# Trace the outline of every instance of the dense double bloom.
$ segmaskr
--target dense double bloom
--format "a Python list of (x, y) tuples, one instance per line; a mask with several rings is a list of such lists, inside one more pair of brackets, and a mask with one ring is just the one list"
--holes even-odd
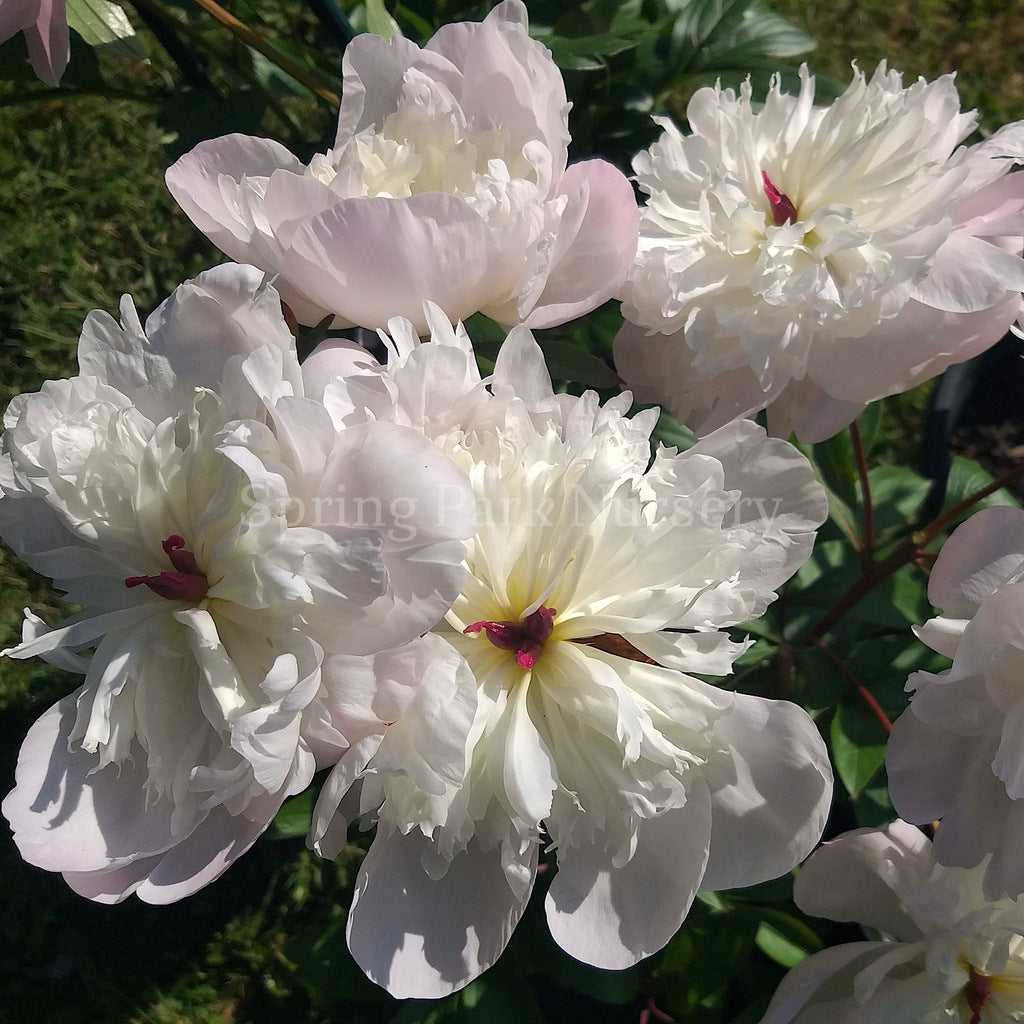
[(518, 0), (504, 0), (482, 22), (444, 25), (422, 49), (402, 37), (359, 36), (345, 49), (343, 94), (335, 145), (305, 166), (282, 146), (269, 140), (232, 135), (200, 144), (167, 171), (167, 185), (192, 221), (229, 256), (279, 274), (275, 283), (301, 323), (314, 324), (330, 313), (340, 322), (381, 329), (392, 316), (403, 315), (424, 331), (423, 303), (430, 299), (455, 320), (481, 310), (501, 323), (548, 327), (586, 313), (618, 293), (636, 251), (638, 212), (626, 177), (605, 161), (591, 160), (567, 167), (568, 105), (561, 75), (545, 47), (528, 36), (526, 7)]
[(944, 864), (972, 867), (984, 862), (984, 888), (991, 899), (1024, 894), (1024, 869), (1019, 852), (1024, 826), (1024, 512), (1016, 508), (998, 507), (979, 511), (952, 534), (940, 552), (929, 581), (929, 599), (943, 612), (916, 631), (931, 648), (953, 659), (951, 668), (941, 673), (916, 672), (908, 679), (907, 689), (914, 692), (908, 709), (895, 723), (886, 754), (889, 784), (894, 805), (903, 818), (920, 824), (942, 819), (935, 840), (935, 859)]
[(386, 422), (343, 428), (327, 412), (321, 378), (300, 369), (277, 295), (255, 268), (227, 265), (185, 284), (142, 325), (129, 298), (121, 306), (122, 323), (96, 312), (87, 319), (79, 346), (80, 375), (15, 398), (6, 412), (0, 466), (0, 535), (34, 569), (49, 576), (81, 610), (53, 628), (27, 612), (22, 643), (1, 653), (16, 658), (38, 656), (86, 677), (82, 686), (39, 718), (22, 747), (14, 788), (2, 805), (26, 861), (63, 874), (74, 890), (100, 901), (116, 901), (133, 892), (149, 902), (167, 902), (189, 894), (221, 873), (266, 828), (285, 798), (306, 788), (316, 770), (336, 762), (355, 727), (344, 715), (345, 676), (329, 666), (333, 656), (350, 658), (358, 685), (377, 652), (410, 643), (384, 664), (396, 701), (410, 698), (423, 657), (416, 638), (443, 614), (464, 583), (462, 540), (474, 529), (468, 483), (446, 457), (419, 433)]
[(698, 90), (688, 106), (689, 135), (664, 119), (661, 139), (633, 160), (640, 188), (650, 196), (642, 213), (639, 253), (623, 298), (627, 324), (615, 342), (618, 372), (642, 400), (663, 402), (676, 416), (702, 432), (767, 406), (770, 431), (810, 442), (826, 438), (856, 418), (867, 403), (907, 389), (999, 340), (1018, 315), (1024, 281), (1024, 175), (1007, 173), (1024, 155), (1024, 126), (1013, 123), (971, 148), (956, 148), (976, 125), (975, 115), (961, 113), (952, 75), (904, 88), (899, 75), (882, 64), (868, 81), (858, 70), (848, 90), (829, 107), (814, 106), (814, 79), (802, 68), (798, 95), (784, 95), (776, 78), (762, 109), (754, 109), (749, 83), (738, 93), (718, 87)]
[(845, 834), (814, 853), (797, 875), (794, 900), (805, 913), (834, 920), (858, 922), (871, 930), (872, 939), (833, 947), (812, 956), (786, 975), (760, 1024), (893, 1024), (898, 1021), (916, 1024), (1007, 1024), (1024, 1020), (1024, 904), (1019, 900), (990, 901), (982, 894), (982, 865), (971, 869), (942, 867), (934, 858), (931, 842), (919, 831), (901, 820), (884, 831), (860, 830)]
[(467, 337), (433, 309), (431, 342), (421, 344), (409, 322), (391, 321), (389, 364), (346, 377), (354, 417), (376, 408), (431, 435), (468, 475), (477, 504), (478, 531), (467, 548), (467, 583), (433, 638), (454, 671), (459, 698), (402, 719), (404, 762), (396, 761), (389, 733), (382, 727), (342, 758), (321, 793), (312, 840), (326, 856), (337, 852), (349, 820), (377, 821), (377, 835), (359, 872), (348, 932), (351, 951), (369, 976), (397, 996), (437, 997), (464, 985), (499, 957), (531, 894), (541, 847), (556, 847), (558, 868), (545, 899), (550, 928), (558, 943), (579, 960), (618, 969), (660, 949), (679, 927), (698, 888), (745, 886), (786, 872), (806, 854), (820, 837), (832, 790), (826, 750), (811, 719), (795, 705), (730, 692), (702, 681), (690, 673), (726, 674), (746, 645), (732, 641), (724, 628), (758, 615), (808, 554), (827, 506), (804, 457), (749, 422), (733, 424), (684, 453), (662, 448), (650, 465), (651, 411), (628, 419), (628, 394), (600, 406), (596, 395), (554, 395), (540, 350), (526, 328), (516, 328), (501, 347), (490, 388), (479, 378)]

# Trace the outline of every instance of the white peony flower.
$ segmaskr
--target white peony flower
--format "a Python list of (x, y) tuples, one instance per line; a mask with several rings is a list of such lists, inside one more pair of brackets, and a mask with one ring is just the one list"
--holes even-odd
[(444, 25), (422, 49), (403, 37), (358, 36), (344, 51), (344, 86), (335, 147), (305, 165), (276, 142), (234, 134), (201, 144), (167, 170), (167, 186), (197, 227), (230, 256), (280, 274), (277, 285), (301, 322), (314, 324), (330, 313), (347, 323), (381, 329), (393, 315), (404, 315), (424, 331), (423, 302), (433, 300), (454, 320), (481, 310), (502, 323), (548, 327), (584, 314), (614, 296), (623, 283), (636, 250), (638, 212), (631, 187), (623, 174), (605, 161), (590, 160), (567, 167), (568, 107), (562, 77), (546, 48), (528, 36), (526, 7), (518, 0), (504, 0), (482, 22)]
[(869, 401), (903, 391), (988, 347), (1003, 335), (1020, 311), (1024, 274), (1024, 175), (1006, 175), (1015, 161), (1024, 160), (1024, 122), (1007, 126), (986, 141), (968, 149), (956, 147), (976, 126), (975, 114), (961, 114), (952, 75), (903, 87), (901, 77), (882, 63), (869, 81), (858, 70), (848, 90), (829, 107), (814, 107), (814, 80), (803, 66), (798, 96), (784, 95), (776, 78), (762, 109), (753, 109), (749, 83), (737, 94), (721, 87), (699, 89), (688, 106), (689, 136), (662, 118), (663, 137), (633, 160), (640, 187), (650, 196), (642, 213), (639, 253), (625, 292), (626, 325), (616, 340), (616, 366), (641, 400), (661, 402), (700, 433), (768, 406), (770, 431), (810, 442), (824, 439), (852, 421)]
[(916, 672), (908, 678), (907, 689), (914, 692), (909, 708), (896, 722), (886, 751), (889, 786), (894, 805), (903, 818), (921, 824), (942, 819), (935, 840), (935, 857), (940, 863), (973, 867), (985, 860), (984, 885), (990, 899), (1024, 894), (1024, 866), (1019, 855), (1024, 833), (1024, 535), (1024, 510), (999, 507), (980, 511), (955, 530), (941, 550), (929, 580), (929, 599), (944, 612), (915, 631), (928, 646), (954, 660), (950, 669), (940, 673)]
[(444, 613), (464, 582), (462, 539), (473, 531), (468, 484), (443, 453), (414, 431), (388, 423), (336, 426), (323, 404), (304, 395), (304, 382), (277, 295), (254, 268), (228, 265), (182, 285), (142, 326), (129, 298), (121, 303), (122, 325), (100, 312), (87, 318), (78, 350), (81, 375), (15, 398), (7, 411), (0, 462), (0, 536), (83, 609), (52, 629), (28, 611), (22, 643), (1, 653), (18, 659), (36, 655), (85, 676), (84, 685), (41, 716), (21, 750), (15, 788), (2, 805), (26, 861), (63, 874), (73, 889), (94, 899), (113, 902), (133, 892), (151, 903), (179, 899), (215, 878), (260, 835), (286, 797), (305, 788), (316, 769), (334, 763), (353, 738), (343, 710), (345, 679), (323, 670), (325, 655), (369, 654), (412, 641)]
[[(726, 674), (746, 645), (732, 642), (724, 628), (758, 615), (809, 553), (827, 504), (808, 464), (793, 448), (748, 422), (733, 424), (682, 454), (663, 448), (649, 466), (654, 410), (628, 419), (629, 395), (599, 406), (596, 394), (555, 396), (539, 349), (526, 328), (516, 328), (502, 346), (489, 392), (474, 371), (468, 339), (433, 311), (434, 341), (421, 345), (411, 324), (392, 321), (389, 366), (345, 380), (352, 395), (379, 389), (394, 396), (394, 417), (422, 426), (465, 471), (474, 489), (479, 527), (467, 553), (468, 581), (433, 640), (454, 655), (456, 696), (401, 718), (402, 737), (382, 733), (342, 758), (320, 796), (311, 840), (328, 857), (344, 842), (346, 820), (377, 821), (377, 835), (360, 871), (348, 929), (350, 950), (369, 976), (397, 996), (438, 997), (467, 983), (499, 957), (530, 896), (542, 845), (558, 848), (558, 869), (547, 896), (547, 915), (555, 940), (574, 957), (602, 967), (622, 968), (660, 949), (679, 928), (697, 889), (747, 885), (784, 873), (807, 854), (821, 834), (832, 790), (826, 751), (811, 719), (797, 706), (718, 689), (688, 673)], [(446, 414), (459, 409), (461, 428)]]
[(897, 821), (884, 831), (856, 830), (826, 844), (812, 855), (796, 877), (795, 900), (804, 912), (833, 920), (859, 922), (881, 936), (876, 940), (849, 943), (816, 953), (792, 970), (782, 982), (760, 1024), (951, 1024), (1008, 1024), (1024, 1020), (1024, 904), (1019, 900), (988, 901), (982, 892), (982, 869), (947, 868), (936, 864), (929, 839), (905, 822)]

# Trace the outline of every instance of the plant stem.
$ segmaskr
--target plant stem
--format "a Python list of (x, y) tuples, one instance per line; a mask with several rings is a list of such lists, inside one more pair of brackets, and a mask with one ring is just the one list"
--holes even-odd
[(854, 686), (861, 698), (881, 724), (887, 735), (891, 733), (892, 723), (884, 710), (870, 691), (852, 672), (838, 656), (822, 640), (815, 640), (813, 646), (822, 652), (846, 680)]
[(863, 441), (858, 421), (854, 420), (850, 425), (850, 430), (857, 466), (864, 512), (864, 542), (861, 551), (862, 565), (867, 568), (874, 562), (875, 517), (868, 469)]
[(213, 0), (193, 0), (196, 4), (222, 24), (238, 38), (264, 55), (269, 60), (334, 108), (340, 105), (340, 96), (329, 89), (316, 77), (300, 65), (275, 49), (259, 34), (240, 21)]
[(1024, 464), (1010, 470), (950, 508), (920, 530), (913, 533), (899, 545), (882, 561), (870, 563), (861, 576), (824, 614), (807, 635), (806, 642), (813, 646), (878, 584), (925, 553), (923, 549), (950, 524), (983, 499), (1018, 479), (1024, 474)]

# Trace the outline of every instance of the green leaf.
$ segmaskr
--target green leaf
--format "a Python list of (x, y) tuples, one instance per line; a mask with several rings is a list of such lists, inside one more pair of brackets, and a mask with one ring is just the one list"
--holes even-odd
[(754, 6), (744, 12), (742, 20), (735, 28), (721, 33), (698, 53), (691, 69), (706, 71), (734, 68), (746, 70), (767, 62), (773, 69), (778, 60), (792, 57), (814, 49), (815, 41), (800, 28), (773, 12)]
[(836, 709), (831, 728), (831, 742), (833, 756), (837, 771), (847, 790), (854, 799), (858, 797), (884, 762), (886, 736), (880, 722), (869, 713), (858, 711), (842, 704)]
[(766, 908), (761, 911), (762, 920), (755, 937), (755, 943), (764, 954), (777, 963), (788, 969), (795, 967), (813, 953), (823, 949), (823, 942), (806, 923), (778, 909)]
[[(942, 512), (946, 512), (961, 502), (990, 484), (994, 478), (979, 463), (961, 456), (954, 456), (947, 479), (946, 493), (943, 501)], [(1002, 488), (973, 505), (950, 524), (950, 528), (983, 508), (995, 506), (1008, 506), (1021, 507), (1019, 502), (1006, 488)]]
[(877, 440), (883, 418), (884, 408), (884, 399), (868, 405), (858, 420), (864, 447), (865, 455), (870, 454)]
[(859, 505), (859, 486), (857, 465), (848, 431), (843, 431), (826, 441), (812, 445), (809, 455), (826, 487), (835, 494), (846, 507), (853, 509)]
[(675, 447), (681, 452), (693, 447), (697, 440), (696, 436), (692, 430), (679, 422), (667, 412), (662, 410), (657, 424), (652, 434), (652, 442), (660, 442), (669, 447)]
[(366, 19), (367, 31), (372, 34), (378, 35), (385, 39), (402, 35), (399, 25), (386, 9), (383, 0), (366, 0)]
[(346, 943), (346, 918), (340, 915), (327, 925), (320, 924), (296, 935), (285, 944), (283, 952), (294, 968), (296, 980), (302, 985), (314, 1006), (327, 1009), (348, 1002), (380, 1002), (388, 999), (385, 991), (369, 981), (351, 956)]
[(869, 479), (875, 516), (876, 539), (888, 533), (903, 535), (909, 532), (917, 522), (924, 502), (931, 488), (931, 482), (909, 468), (901, 466), (880, 466), (869, 471)]
[(90, 47), (124, 56), (138, 58), (146, 58), (146, 52), (142, 43), (136, 35), (133, 27), (121, 6), (108, 0), (67, 0), (67, 19), (69, 27), (74, 29)]
[(304, 836), (308, 833), (311, 824), (314, 800), (314, 791), (310, 789), (297, 796), (286, 801), (274, 818), (271, 836), (275, 838), (293, 838)]
[(540, 345), (552, 379), (578, 383), (589, 388), (614, 388), (619, 386), (619, 376), (602, 359), (570, 343), (561, 341), (542, 341)]

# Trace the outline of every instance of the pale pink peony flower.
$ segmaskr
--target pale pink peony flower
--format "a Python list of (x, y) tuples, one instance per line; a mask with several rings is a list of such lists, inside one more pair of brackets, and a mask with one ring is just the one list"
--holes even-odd
[[(86, 677), (83, 686), (45, 713), (30, 731), (19, 756), (15, 787), (2, 804), (21, 853), (32, 864), (62, 873), (74, 890), (95, 900), (112, 903), (134, 892), (148, 902), (165, 903), (187, 895), (216, 877), (266, 829), (279, 807), (360, 738), (363, 723), (345, 712), (355, 690), (380, 667), (391, 714), (412, 698), (431, 649), (416, 638), (443, 615), (464, 584), (463, 543), (474, 527), (468, 483), (449, 459), (418, 432), (391, 423), (337, 424), (315, 394), (323, 383), (303, 377), (277, 295), (255, 268), (226, 264), (183, 285), (142, 324), (128, 296), (121, 303), (122, 324), (98, 311), (87, 318), (79, 346), (80, 377), (46, 383), (39, 393), (15, 397), (6, 413), (0, 458), (0, 534), (31, 567), (49, 576), (81, 610), (52, 628), (27, 611), (22, 643), (0, 653), (15, 658), (39, 657)], [(374, 654), (404, 644), (384, 659)], [(350, 682), (334, 660), (351, 669)]]
[(934, 650), (953, 659), (951, 668), (938, 674), (919, 671), (908, 678), (907, 689), (914, 692), (910, 705), (894, 725), (886, 756), (891, 797), (898, 812), (905, 819), (921, 824), (942, 819), (935, 838), (935, 856), (939, 863), (973, 867), (985, 860), (984, 881), (986, 894), (992, 899), (1024, 893), (1024, 861), (1019, 854), (1024, 837), (1024, 510), (1004, 506), (980, 511), (955, 530), (942, 548), (929, 581), (929, 599), (944, 612), (915, 631)]
[(0, 45), (20, 31), (24, 31), (26, 43), (33, 68), (40, 79), (51, 85), (57, 85), (67, 65), (69, 57), (69, 35), (65, 5), (65, 0), (0, 0)]
[(863, 829), (848, 833), (816, 850), (797, 875), (794, 900), (805, 913), (837, 921), (858, 922), (870, 930), (870, 939), (828, 948), (809, 957), (785, 976), (760, 1024), (1010, 1024), (1024, 1019), (1024, 903), (1019, 900), (989, 901), (982, 892), (983, 867), (951, 868), (937, 864), (931, 842), (917, 829), (898, 820), (883, 831)]
[(343, 97), (334, 148), (304, 165), (275, 141), (232, 135), (202, 143), (167, 170), (168, 187), (193, 222), (229, 256), (279, 274), (275, 283), (302, 323), (314, 324), (330, 313), (345, 323), (380, 329), (396, 314), (409, 319), (424, 332), (423, 302), (435, 301), (452, 320), (480, 311), (503, 323), (550, 327), (588, 312), (618, 293), (636, 251), (638, 211), (627, 178), (605, 161), (591, 160), (567, 167), (568, 107), (562, 78), (547, 49), (528, 36), (526, 7), (518, 0), (504, 0), (482, 22), (444, 25), (422, 49), (404, 38), (360, 35), (345, 49)]
[(539, 348), (525, 327), (515, 327), (500, 350), (493, 380), (480, 380), (465, 331), (446, 322), (436, 308), (427, 311), (433, 340), (421, 344), (410, 322), (389, 323), (389, 363), (346, 376), (349, 417), (371, 414), (420, 427), (468, 474), (476, 498), (478, 529), (467, 550), (467, 585), (430, 638), (438, 647), (436, 687), (398, 720), (399, 733), (373, 725), (384, 713), (368, 708), (366, 741), (348, 751), (328, 779), (318, 802), (311, 841), (327, 857), (341, 849), (348, 821), (377, 822), (377, 836), (360, 870), (348, 925), (349, 948), (368, 976), (396, 996), (439, 997), (468, 983), (499, 957), (530, 898), (541, 848), (557, 846), (558, 868), (546, 898), (547, 921), (557, 942), (574, 957), (603, 968), (623, 968), (661, 948), (679, 928), (698, 889), (751, 885), (790, 870), (820, 838), (832, 791), (827, 752), (812, 720), (794, 704), (730, 692), (696, 679), (691, 673), (726, 674), (747, 644), (732, 642), (725, 628), (759, 615), (808, 555), (827, 503), (804, 456), (747, 421), (730, 425), (683, 454), (661, 448), (651, 466), (649, 439), (657, 417), (653, 410), (628, 418), (628, 394), (600, 406), (597, 395), (555, 395)]
[(814, 107), (814, 80), (803, 67), (799, 95), (785, 95), (775, 80), (762, 110), (752, 107), (750, 89), (701, 88), (688, 105), (689, 136), (664, 119), (661, 139), (633, 160), (640, 187), (650, 196), (642, 213), (639, 252), (623, 297), (627, 324), (615, 342), (617, 370), (641, 400), (659, 402), (700, 433), (767, 407), (770, 432), (808, 442), (826, 439), (856, 418), (868, 402), (906, 390), (989, 347), (1004, 334), (1020, 312), (1024, 273), (1024, 174), (1006, 174), (1024, 155), (1024, 122), (1009, 125), (975, 147), (956, 148), (976, 125), (975, 115), (961, 113), (952, 75), (908, 86), (882, 63), (869, 81), (858, 71), (846, 92), (829, 107)]

